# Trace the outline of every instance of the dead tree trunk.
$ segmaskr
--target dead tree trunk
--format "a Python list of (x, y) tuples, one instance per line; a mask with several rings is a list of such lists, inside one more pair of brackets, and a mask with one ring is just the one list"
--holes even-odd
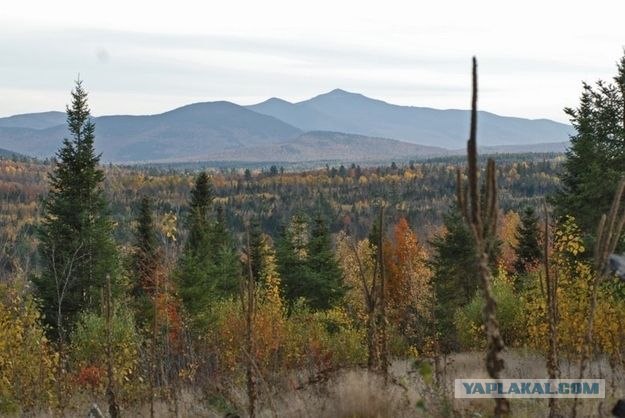
[(384, 235), (384, 205), (381, 203), (379, 218), (379, 232), (377, 254), (378, 252), (378, 262), (380, 275), (379, 288), (379, 308), (378, 325), (380, 332), (380, 371), (383, 376), (385, 385), (388, 383), (388, 369), (389, 365), (388, 354), (386, 304), (385, 263), (383, 251)]
[(243, 289), (243, 308), (245, 316), (246, 335), (245, 348), (247, 356), (246, 367), (246, 381), (248, 400), (248, 414), (250, 418), (255, 418), (256, 384), (254, 377), (254, 328), (255, 296), (255, 280), (252, 267), (252, 254), (250, 242), (249, 229), (246, 232), (247, 262), (248, 276)]
[[(473, 57), (472, 86), (472, 101), (470, 135), (468, 142), (468, 195), (465, 191), (460, 171), (457, 174), (457, 193), (458, 205), (461, 209), (471, 229), (476, 246), (478, 262), (478, 269), (485, 303), (483, 311), (484, 324), (488, 341), (488, 349), (486, 357), (486, 366), (489, 376), (494, 379), (500, 379), (500, 373), (504, 368), (504, 362), (501, 353), (505, 347), (496, 317), (496, 303), (491, 289), (492, 275), (489, 266), (488, 244), (496, 233), (497, 218), (498, 210), (495, 165), (494, 160), (489, 159), (487, 164), (484, 206), (485, 214), (481, 213), (478, 182), (477, 147), (476, 137), (477, 125), (477, 96), (478, 92), (477, 73), (477, 61)], [(496, 398), (495, 416), (499, 417), (510, 412), (510, 408), (508, 400), (504, 398)]]
[(120, 417), (120, 410), (116, 400), (113, 363), (112, 344), (112, 318), (113, 312), (112, 301), (111, 282), (110, 275), (107, 274), (106, 278), (107, 282), (106, 303), (106, 316), (107, 346), (106, 350), (107, 356), (107, 375), (108, 379), (107, 386), (107, 396), (109, 404), (109, 413), (111, 418), (116, 418)]
[[(558, 340), (557, 329), (557, 283), (554, 276), (553, 278), (550, 271), (549, 248), (549, 216), (546, 203), (544, 205), (545, 219), (543, 257), (547, 303), (549, 331), (549, 348), (547, 362), (547, 366), (548, 374), (550, 379), (555, 379), (559, 378)], [(557, 407), (557, 398), (549, 398), (549, 417), (554, 418), (558, 416)]]

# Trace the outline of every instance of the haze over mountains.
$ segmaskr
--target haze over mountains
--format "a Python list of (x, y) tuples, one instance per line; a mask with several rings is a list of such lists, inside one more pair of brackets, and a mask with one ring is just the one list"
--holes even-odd
[[(96, 146), (104, 161), (120, 162), (229, 161), (254, 162), (273, 161), (296, 162), (329, 160), (349, 162), (417, 158), (450, 154), (464, 149), (469, 124), (469, 112), (465, 110), (442, 110), (420, 107), (400, 106), (337, 89), (302, 102), (292, 103), (276, 98), (251, 106), (243, 106), (223, 101), (192, 104), (156, 115), (134, 116), (121, 115), (96, 117)], [(563, 151), (573, 130), (571, 126), (544, 119), (534, 120), (500, 116), (487, 112), (480, 112), (478, 133), (481, 146), (496, 152)], [(49, 157), (55, 153), (66, 133), (64, 112), (44, 112), (0, 118), (0, 148), (36, 157)]]

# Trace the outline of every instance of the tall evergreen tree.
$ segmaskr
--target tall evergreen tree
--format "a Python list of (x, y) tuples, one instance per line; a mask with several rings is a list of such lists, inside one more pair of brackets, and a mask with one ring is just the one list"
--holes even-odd
[(44, 203), (42, 220), (38, 232), (41, 261), (41, 274), (34, 279), (46, 320), (58, 337), (63, 341), (80, 311), (96, 307), (100, 300), (100, 289), (104, 286), (106, 274), (117, 277), (118, 265), (116, 248), (112, 235), (112, 223), (109, 218), (102, 187), (104, 172), (98, 168), (100, 157), (94, 152), (95, 126), (91, 120), (86, 91), (78, 80), (72, 93), (72, 103), (67, 108), (67, 124), (72, 139), (65, 138), (57, 156), (57, 163), (49, 177), (50, 191)]
[(524, 209), (521, 218), (521, 222), (516, 233), (518, 243), (515, 249), (517, 257), (515, 264), (515, 269), (517, 273), (522, 274), (526, 273), (527, 267), (540, 260), (542, 255), (539, 239), (539, 233), (538, 218), (533, 207), (529, 206)]
[(575, 109), (569, 108), (565, 109), (576, 132), (571, 138), (571, 145), (567, 152), (561, 179), (562, 188), (552, 199), (558, 216), (569, 214), (574, 216), (587, 238), (592, 238), (595, 232), (601, 215), (608, 212), (619, 179), (625, 174), (625, 55), (617, 65), (617, 74), (611, 84), (599, 80), (595, 87), (584, 83), (579, 106)]
[(447, 353), (457, 349), (458, 344), (453, 321), (456, 309), (468, 303), (478, 290), (480, 283), (478, 268), (478, 261), (474, 239), (469, 229), (457, 208), (453, 207), (444, 217), (444, 223), (447, 233), (436, 237), (430, 242), (434, 250), (431, 266), (433, 273), (433, 282), (437, 303), (435, 316), (438, 320), (438, 331), (441, 336), (442, 350)]
[(143, 322), (151, 315), (151, 301), (149, 297), (155, 290), (155, 283), (156, 275), (159, 274), (160, 256), (158, 241), (153, 219), (153, 212), (151, 199), (145, 195), (140, 202), (139, 212), (137, 218), (137, 227), (135, 231), (135, 250), (133, 256), (132, 264), (134, 282), (132, 286), (132, 292), (135, 303), (135, 308), (137, 312), (137, 319)]
[(345, 289), (343, 283), (343, 274), (333, 251), (330, 233), (327, 225), (322, 216), (319, 215), (314, 219), (310, 239), (308, 245), (308, 267), (311, 273), (311, 278), (308, 299), (311, 306), (318, 309), (326, 309), (335, 305), (345, 295)]
[(191, 250), (201, 249), (208, 238), (210, 226), (209, 216), (211, 211), (214, 198), (214, 192), (210, 178), (205, 172), (201, 172), (196, 179), (194, 188), (191, 191), (191, 198), (189, 204), (189, 214), (187, 220), (187, 225), (189, 229), (189, 235), (186, 247)]
[(265, 246), (264, 242), (264, 238), (262, 232), (259, 221), (255, 219), (250, 222), (250, 226), (249, 230), (250, 238), (251, 262), (251, 267), (253, 276), (256, 280), (260, 280), (262, 268), (263, 251)]
[(309, 239), (308, 232), (308, 223), (304, 215), (296, 214), (292, 218), (288, 224), (284, 226), (280, 238), (277, 243), (276, 250), (278, 262), (278, 269), (284, 288), (284, 295), (287, 301), (291, 304), (301, 297), (305, 297), (306, 293), (306, 286), (309, 279), (309, 272), (307, 264), (308, 254), (307, 248)]
[(291, 303), (302, 297), (312, 309), (327, 309), (333, 306), (341, 299), (345, 292), (342, 272), (334, 255), (329, 230), (321, 216), (316, 217), (311, 228), (305, 218), (300, 215), (296, 215), (285, 229), (277, 247), (279, 272), (282, 279), (286, 299)]
[(200, 173), (196, 179), (195, 185), (191, 192), (190, 206), (187, 222), (189, 230), (189, 235), (178, 264), (176, 274), (179, 284), (179, 290), (183, 303), (195, 326), (201, 328), (206, 325), (214, 299), (235, 294), (238, 288), (241, 271), (240, 262), (232, 240), (225, 226), (225, 220), (221, 208), (213, 209), (214, 194), (211, 181), (206, 173)]

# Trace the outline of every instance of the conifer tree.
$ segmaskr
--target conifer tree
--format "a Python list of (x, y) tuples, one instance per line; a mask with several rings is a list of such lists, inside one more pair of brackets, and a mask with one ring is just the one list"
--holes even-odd
[(285, 229), (277, 248), (279, 271), (284, 286), (285, 296), (288, 301), (292, 303), (302, 297), (312, 309), (327, 309), (335, 305), (343, 296), (345, 292), (342, 273), (333, 252), (329, 230), (321, 216), (317, 216), (311, 229), (305, 217), (296, 214)]
[(189, 235), (179, 262), (176, 274), (179, 284), (179, 291), (186, 310), (195, 325), (201, 328), (206, 325), (214, 298), (234, 295), (238, 289), (241, 272), (241, 266), (232, 240), (226, 228), (224, 215), (221, 208), (213, 209), (214, 192), (211, 181), (207, 174), (203, 172), (198, 175), (191, 193), (190, 206), (187, 222), (189, 230)]
[(330, 232), (324, 220), (321, 216), (317, 216), (314, 220), (312, 228), (311, 235), (308, 245), (308, 267), (311, 273), (311, 286), (308, 297), (309, 303), (313, 308), (322, 309), (326, 309), (335, 305), (345, 295), (345, 289), (343, 285), (343, 275), (333, 251)]
[(156, 232), (153, 219), (153, 212), (151, 199), (145, 195), (141, 200), (137, 220), (137, 227), (135, 233), (135, 250), (133, 256), (133, 264), (134, 282), (132, 287), (132, 291), (135, 301), (136, 309), (138, 313), (137, 318), (142, 321), (146, 320), (149, 316), (150, 307), (151, 301), (149, 297), (155, 289), (155, 277), (158, 272), (160, 261), (160, 254)]
[(518, 245), (515, 249), (517, 255), (517, 259), (515, 263), (515, 269), (517, 273), (522, 274), (526, 273), (527, 267), (540, 260), (542, 256), (542, 253), (539, 241), (539, 233), (538, 218), (533, 207), (527, 206), (523, 212), (521, 218), (521, 223), (518, 227), (516, 235), (518, 241)]
[(565, 109), (576, 132), (571, 138), (571, 145), (567, 152), (561, 177), (562, 189), (552, 198), (557, 216), (572, 215), (585, 233), (587, 238), (591, 238), (597, 227), (601, 214), (608, 212), (618, 182), (625, 174), (625, 54), (617, 65), (617, 74), (611, 84), (600, 80), (595, 87), (584, 83), (579, 105), (576, 109), (570, 108)]
[(307, 253), (308, 238), (308, 223), (305, 217), (297, 213), (284, 228), (278, 241), (276, 248), (278, 263), (278, 269), (284, 288), (284, 294), (286, 301), (292, 304), (299, 298), (304, 296), (306, 292), (306, 285), (309, 280), (309, 272), (307, 267), (308, 251)]
[(434, 250), (431, 266), (433, 273), (433, 281), (437, 304), (435, 310), (435, 315), (438, 320), (438, 331), (441, 337), (442, 348), (444, 352), (448, 353), (458, 348), (457, 337), (454, 330), (453, 320), (455, 311), (469, 302), (479, 287), (479, 280), (478, 261), (473, 237), (457, 208), (453, 207), (445, 216), (444, 222), (447, 232), (443, 235), (436, 236), (431, 243)]
[[(438, 320), (438, 330), (441, 336), (442, 350), (448, 353), (458, 348), (457, 337), (455, 333), (453, 322), (454, 315), (457, 309), (469, 303), (480, 287), (478, 260), (474, 239), (469, 228), (457, 207), (453, 206), (444, 217), (445, 234), (437, 236), (430, 242), (434, 250), (430, 264), (433, 274), (432, 281), (436, 298), (435, 316)], [(495, 271), (500, 253), (500, 240), (493, 238), (486, 245), (491, 269)]]
[(117, 277), (118, 265), (116, 248), (112, 235), (112, 223), (109, 218), (102, 187), (104, 172), (98, 168), (100, 156), (95, 153), (95, 126), (91, 119), (87, 99), (87, 93), (79, 79), (72, 93), (72, 103), (67, 108), (67, 123), (71, 139), (65, 138), (57, 156), (57, 163), (49, 177), (50, 191), (44, 203), (42, 219), (38, 232), (41, 261), (41, 274), (34, 279), (46, 320), (60, 340), (64, 340), (78, 313), (86, 309), (96, 308), (100, 300), (100, 290), (104, 286), (106, 274)]

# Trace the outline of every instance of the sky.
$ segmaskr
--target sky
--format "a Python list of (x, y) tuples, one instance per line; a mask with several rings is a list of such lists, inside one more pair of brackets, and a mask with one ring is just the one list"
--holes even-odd
[(347, 0), (177, 1), (110, 0), (94, 2), (67, 0), (44, 1), (8, 0), (0, 1), (0, 116), (64, 109), (74, 80), (80, 76), (89, 92), (92, 114), (155, 114), (193, 102), (226, 100), (249, 105), (275, 96), (295, 102), (338, 88), (397, 104), (441, 108), (469, 108), (470, 56), (478, 57), (480, 84), (479, 108), (502, 115), (567, 121), (563, 108), (577, 105), (582, 81), (592, 82), (613, 77), (625, 43), (625, 0), (564, 1), (558, 0), (491, 1), (411, 0)]

